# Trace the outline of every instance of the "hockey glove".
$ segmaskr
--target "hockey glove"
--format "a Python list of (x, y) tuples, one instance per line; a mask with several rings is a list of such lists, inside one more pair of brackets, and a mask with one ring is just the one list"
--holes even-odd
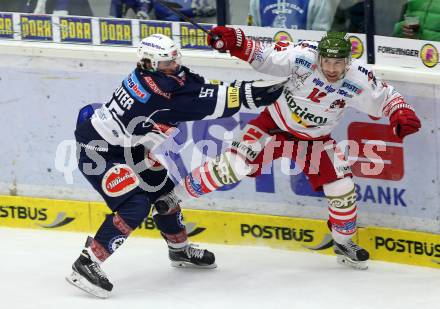
[(217, 50), (222, 52), (229, 51), (231, 55), (239, 58), (246, 61), (249, 61), (253, 50), (254, 42), (251, 40), (246, 39), (244, 32), (240, 29), (233, 28), (221, 26), (218, 26), (213, 28), (208, 36), (207, 41), (210, 46)]
[(240, 96), (242, 104), (247, 108), (251, 109), (269, 105), (275, 102), (279, 97), (283, 91), (283, 87), (286, 81), (278, 82), (280, 81), (247, 81), (243, 82), (237, 81), (232, 85), (240, 88)]
[(402, 108), (395, 111), (390, 117), (390, 124), (393, 129), (394, 134), (398, 137), (403, 139), (406, 135), (412, 134), (418, 131), (421, 127), (421, 123), (413, 110), (406, 108)]

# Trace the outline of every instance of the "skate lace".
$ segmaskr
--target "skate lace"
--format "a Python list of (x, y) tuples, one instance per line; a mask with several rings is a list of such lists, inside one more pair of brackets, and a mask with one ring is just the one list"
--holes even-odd
[(343, 245), (348, 249), (351, 249), (353, 251), (357, 251), (359, 248), (359, 246), (355, 243), (351, 241), (348, 242)]
[(93, 272), (97, 274), (100, 279), (108, 280), (106, 275), (102, 270), (98, 264), (93, 262), (90, 266), (90, 267), (93, 271)]
[(188, 257), (192, 258), (193, 257), (198, 259), (202, 259), (202, 258), (204, 254), (204, 249), (200, 249), (196, 248), (196, 245), (191, 244), (187, 246), (185, 250), (188, 256)]

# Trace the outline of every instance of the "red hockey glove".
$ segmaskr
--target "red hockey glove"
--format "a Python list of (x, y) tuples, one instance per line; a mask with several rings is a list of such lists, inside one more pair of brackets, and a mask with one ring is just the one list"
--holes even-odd
[(390, 125), (392, 126), (394, 134), (398, 137), (403, 139), (406, 135), (412, 134), (418, 131), (421, 127), (421, 123), (413, 110), (406, 108), (402, 108), (395, 111), (390, 117)]
[(207, 41), (209, 45), (213, 47), (213, 48), (222, 52), (229, 51), (231, 55), (239, 58), (246, 61), (250, 61), (250, 57), (253, 51), (254, 41), (246, 39), (244, 32), (240, 29), (233, 28), (221, 26), (218, 26), (213, 28), (208, 36)]

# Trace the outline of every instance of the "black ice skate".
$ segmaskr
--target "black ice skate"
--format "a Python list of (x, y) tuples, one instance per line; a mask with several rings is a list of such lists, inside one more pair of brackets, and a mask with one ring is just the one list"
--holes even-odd
[(205, 268), (209, 269), (218, 267), (215, 263), (215, 255), (211, 252), (205, 249), (196, 248), (193, 244), (189, 244), (183, 248), (179, 249), (169, 247), (169, 257), (171, 261), (171, 265), (175, 267), (184, 267), (201, 268)]
[(73, 285), (97, 297), (102, 298), (106, 298), (109, 296), (113, 286), (108, 279), (105, 273), (101, 269), (98, 263), (92, 261), (88, 252), (85, 248), (80, 256), (72, 266), (73, 271), (71, 275), (67, 277), (66, 276), (66, 280)]
[(369, 253), (367, 251), (350, 240), (348, 242), (340, 243), (334, 242), (334, 251), (337, 256), (337, 262), (340, 264), (349, 266), (356, 269), (364, 270), (368, 268), (367, 262), (369, 258)]

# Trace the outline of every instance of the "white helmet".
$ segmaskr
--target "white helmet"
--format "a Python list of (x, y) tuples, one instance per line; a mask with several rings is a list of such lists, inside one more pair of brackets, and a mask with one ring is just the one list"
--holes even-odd
[(141, 40), (140, 44), (137, 51), (137, 55), (140, 62), (142, 63), (142, 60), (147, 59), (151, 61), (152, 68), (156, 71), (160, 60), (161, 61), (165, 61), (176, 60), (180, 65), (181, 54), (179, 49), (173, 40), (166, 36), (162, 34), (154, 34)]

